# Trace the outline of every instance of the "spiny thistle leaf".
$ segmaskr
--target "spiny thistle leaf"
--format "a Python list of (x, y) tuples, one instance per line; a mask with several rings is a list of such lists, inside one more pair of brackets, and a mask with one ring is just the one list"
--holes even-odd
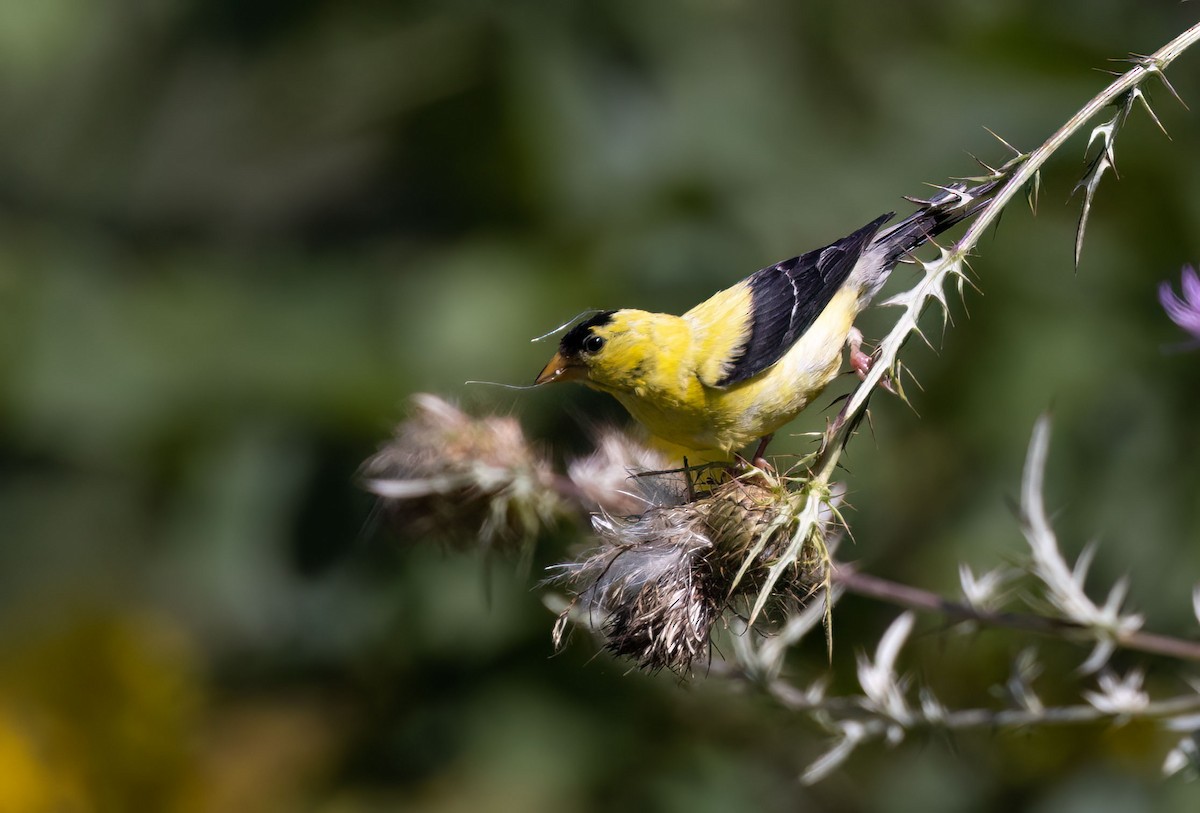
[(830, 775), (848, 759), (860, 743), (870, 738), (864, 725), (855, 721), (845, 721), (839, 726), (841, 733), (831, 748), (808, 767), (801, 776), (801, 782), (806, 785), (815, 784)]
[(1090, 674), (1104, 665), (1115, 649), (1115, 641), (1141, 628), (1144, 620), (1140, 614), (1123, 614), (1120, 608), (1125, 596), (1125, 589), (1119, 582), (1109, 594), (1103, 607), (1096, 605), (1086, 594), (1083, 584), (1092, 554), (1086, 547), (1072, 569), (1063, 557), (1055, 534), (1045, 513), (1043, 486), (1050, 431), (1049, 417), (1043, 416), (1036, 423), (1029, 447), (1021, 486), (1020, 519), (1032, 556), (1032, 572), (1044, 588), (1046, 600), (1061, 617), (1088, 630), (1097, 639), (1094, 649), (1080, 669), (1081, 673)]
[(1035, 171), (1030, 179), (1026, 184), (1024, 189), (1027, 203), (1032, 213), (1036, 216), (1041, 187), (1041, 170)]
[(983, 128), (1003, 145), (1014, 153), (1014, 159), (1012, 159), (1001, 168), (1002, 170), (1008, 167), (1014, 160), (1023, 159), (1027, 155), (1015, 147), (1009, 142), (985, 125)]
[(1163, 62), (1153, 56), (1131, 54), (1130, 58), (1126, 60), (1142, 67), (1150, 75), (1156, 76), (1166, 89), (1186, 110), (1190, 109), (1166, 76)]
[(1134, 101), (1139, 101), (1153, 122), (1163, 134), (1170, 140), (1170, 135), (1151, 106), (1146, 95), (1140, 87), (1135, 87), (1130, 91), (1128, 104), (1131, 106)]
[(1091, 162), (1083, 177), (1077, 184), (1073, 192), (1084, 189), (1084, 200), (1077, 228), (1075, 247), (1075, 266), (1079, 265), (1086, 227), (1096, 190), (1105, 171), (1111, 168), (1115, 171), (1115, 155), (1113, 149), (1115, 134), (1122, 114), (1120, 111), (1111, 119), (1093, 128), (1088, 144), (1089, 150), (1098, 137), (1101, 141), (1101, 148)]

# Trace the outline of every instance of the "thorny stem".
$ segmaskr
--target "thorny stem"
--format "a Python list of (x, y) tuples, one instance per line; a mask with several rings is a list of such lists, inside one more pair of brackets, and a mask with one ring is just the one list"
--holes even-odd
[[(926, 294), (941, 286), (949, 270), (969, 253), (1006, 205), (1036, 174), (1043, 164), (1072, 136), (1080, 130), (1103, 109), (1154, 75), (1160, 76), (1175, 59), (1200, 39), (1200, 24), (1198, 22), (1150, 56), (1136, 59), (1137, 65), (1119, 77), (1085, 105), (1039, 147), (1027, 154), (1008, 179), (993, 195), (986, 207), (981, 210), (963, 236), (918, 285), (921, 294), (919, 307), (923, 309), (932, 294)], [(855, 418), (865, 407), (870, 394), (888, 371), (894, 368), (900, 350), (908, 336), (916, 327), (916, 320), (903, 318), (880, 344), (879, 354), (867, 376), (852, 394), (839, 418), (840, 424), (828, 439), (816, 467), (816, 479), (827, 484), (836, 468), (847, 434), (856, 423)]]
[[(1089, 628), (1067, 620), (1026, 613), (991, 611), (948, 599), (933, 592), (884, 579), (858, 571), (851, 565), (840, 563), (834, 566), (832, 581), (847, 592), (915, 610), (936, 613), (958, 620), (975, 622), (987, 626), (1014, 629), (1058, 637), (1075, 633), (1087, 636)], [(1200, 643), (1139, 630), (1117, 636), (1114, 642), (1121, 648), (1183, 660), (1200, 661)]]
[[(830, 485), (844, 447), (864, 411), (870, 395), (888, 373), (897, 369), (899, 352), (913, 332), (920, 335), (919, 318), (931, 299), (945, 304), (944, 286), (951, 275), (962, 275), (966, 257), (1016, 193), (1038, 177), (1041, 166), (1105, 107), (1139, 89), (1153, 74), (1166, 82), (1163, 72), (1176, 58), (1200, 39), (1200, 23), (1196, 23), (1152, 55), (1131, 57), (1134, 65), (1075, 113), (1039, 147), (1028, 153), (1019, 153), (989, 177), (999, 185), (979, 210), (964, 235), (936, 260), (923, 264), (925, 273), (915, 286), (902, 297), (903, 313), (879, 345), (873, 367), (851, 395), (829, 432), (806, 477), (797, 479), (803, 504), (793, 506), (798, 523), (791, 530), (796, 549), (811, 539), (824, 540), (822, 507), (830, 507)], [(1087, 625), (1032, 615), (986, 611), (950, 601), (934, 594), (842, 568), (827, 575), (826, 588), (835, 582), (847, 590), (916, 609), (939, 612), (960, 619), (1066, 637), (1097, 632)], [(1200, 644), (1135, 630), (1105, 630), (1113, 636), (1110, 643), (1126, 648), (1200, 662)], [(761, 586), (746, 623), (752, 625), (771, 594), (781, 571), (794, 562), (794, 550), (774, 564)], [(578, 497), (564, 481), (557, 481), (551, 486), (574, 502)]]
[(1135, 67), (1123, 74), (1082, 108), (1044, 143), (1032, 152), (1012, 176), (994, 196), (991, 202), (972, 223), (955, 248), (960, 251), (967, 251), (976, 244), (984, 232), (999, 215), (1002, 208), (1034, 175), (1051, 155), (1057, 151), (1067, 139), (1077, 132), (1104, 108), (1115, 102), (1124, 94), (1143, 83), (1152, 75), (1161, 75), (1176, 58), (1200, 39), (1200, 23), (1197, 23), (1150, 56), (1137, 60)]
[[(1019, 630), (1060, 638), (1069, 638), (1076, 634), (1087, 637), (1092, 629), (1066, 619), (1027, 613), (987, 610), (949, 599), (934, 592), (862, 572), (853, 563), (831, 562), (830, 583), (847, 592), (897, 606), (924, 612), (940, 614), (954, 620), (974, 622), (985, 626)], [(1116, 635), (1113, 641), (1119, 648), (1200, 663), (1200, 642), (1139, 630)], [(589, 510), (581, 503), (579, 489), (566, 477), (557, 477), (551, 484), (560, 496), (586, 514)]]
[[(1132, 58), (1136, 64), (1086, 104), (1040, 146), (1028, 154), (1018, 155), (1003, 184), (979, 212), (964, 235), (935, 262), (926, 264), (924, 276), (911, 291), (901, 317), (879, 344), (875, 361), (861, 384), (853, 391), (824, 442), (812, 469), (813, 473), (808, 483), (804, 516), (816, 517), (835, 472), (843, 449), (866, 405), (870, 395), (888, 372), (897, 369), (898, 354), (910, 335), (919, 331), (918, 319), (931, 299), (942, 301), (942, 288), (950, 274), (959, 273), (966, 257), (1013, 196), (1035, 177), (1043, 164), (1073, 135), (1079, 131), (1105, 107), (1115, 102), (1154, 75), (1166, 82), (1162, 72), (1181, 54), (1200, 39), (1200, 23), (1196, 23), (1150, 56)], [(820, 529), (814, 521), (799, 534), (819, 533)], [(769, 581), (763, 588), (758, 605), (772, 586)]]
[[(977, 709), (947, 710), (936, 720), (937, 727), (958, 730), (983, 727), (1018, 727), (1042, 723), (1063, 724), (1076, 724), (1112, 719), (1121, 715), (1099, 709), (1090, 704), (1032, 709)], [(768, 691), (785, 707), (794, 711), (812, 711), (858, 713), (862, 710), (856, 698), (824, 698), (814, 700), (785, 680), (777, 679), (768, 684)], [(1200, 695), (1193, 694), (1148, 703), (1133, 715), (1140, 719), (1169, 719), (1200, 710)], [(886, 727), (886, 721), (864, 721), (866, 725), (872, 722), (880, 728)]]

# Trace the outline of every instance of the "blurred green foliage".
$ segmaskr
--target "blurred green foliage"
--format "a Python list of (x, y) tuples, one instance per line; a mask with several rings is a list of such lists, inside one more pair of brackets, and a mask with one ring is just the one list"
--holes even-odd
[[(633, 675), (580, 640), (552, 658), (547, 613), (527, 572), (381, 535), (352, 477), (417, 390), (441, 391), (485, 409), (512, 412), (560, 453), (587, 446), (589, 425), (624, 418), (605, 398), (570, 388), (522, 393), (462, 386), (469, 377), (526, 384), (549, 352), (527, 340), (585, 307), (627, 305), (678, 311), (760, 266), (838, 237), (934, 182), (973, 171), (965, 151), (1004, 160), (983, 124), (1025, 149), (1036, 145), (1101, 86), (1107, 58), (1155, 49), (1195, 20), (1192, 5), (1162, 2), (668, 0), (658, 3), (417, 1), (43, 0), (0, 7), (0, 810), (563, 810), (1185, 811), (1200, 803), (1196, 785), (1155, 780), (1168, 739), (1138, 727), (983, 734), (856, 755), (843, 772), (812, 790), (794, 780), (824, 739), (760, 698), (731, 693), (719, 682)], [(981, 569), (1015, 559), (1023, 544), (1008, 507), (1034, 416), (1055, 407), (1049, 500), (1068, 551), (1099, 538), (1096, 582), (1132, 575), (1132, 599), (1158, 630), (1194, 635), (1189, 596), (1200, 570), (1200, 355), (1163, 352), (1182, 337), (1156, 305), (1155, 285), (1200, 256), (1200, 118), (1155, 93), (1171, 142), (1136, 115), (1116, 144), (1120, 178), (1102, 184), (1078, 274), (1070, 264), (1082, 141), (1050, 164), (1037, 219), (1015, 206), (974, 263), (982, 295), (968, 291), (936, 355), (914, 344), (906, 357), (922, 381), (914, 413), (883, 397), (846, 459), (855, 543), (846, 553), (876, 573), (954, 593), (958, 561)], [(977, 703), (1027, 640), (990, 631), (957, 638), (932, 625), (909, 660), (950, 702)], [(794, 674), (852, 684), (854, 647), (872, 645), (894, 611), (847, 599), (836, 614), (832, 668), (818, 640), (796, 652)], [(1200, 53), (1186, 54), (1171, 77), (1187, 101), (1200, 100)], [(1068, 673), (1084, 653), (1043, 642), (1045, 659)], [(560, 557), (567, 534), (537, 552), (535, 568)], [(796, 432), (821, 428), (830, 411), (811, 410)], [(886, 310), (865, 317), (868, 337), (887, 329)], [(1153, 679), (1169, 690), (1178, 676), (1169, 663)], [(1072, 698), (1072, 686), (1045, 686), (1045, 699)], [(810, 441), (779, 439), (779, 453)]]

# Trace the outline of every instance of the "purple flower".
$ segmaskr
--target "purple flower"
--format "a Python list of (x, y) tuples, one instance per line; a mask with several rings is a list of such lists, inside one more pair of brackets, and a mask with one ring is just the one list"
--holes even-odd
[(1200, 276), (1191, 265), (1183, 267), (1182, 273), (1181, 290), (1182, 296), (1176, 295), (1170, 282), (1163, 281), (1159, 287), (1159, 299), (1168, 316), (1179, 326), (1193, 335), (1196, 339), (1200, 341)]

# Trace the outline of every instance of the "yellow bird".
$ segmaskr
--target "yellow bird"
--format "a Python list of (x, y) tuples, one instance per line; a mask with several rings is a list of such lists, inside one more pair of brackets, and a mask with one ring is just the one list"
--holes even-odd
[(894, 213), (882, 215), (856, 231), (828, 245), (759, 270), (732, 287), (717, 293), (681, 316), (630, 309), (603, 311), (574, 326), (562, 337), (558, 350), (536, 379), (536, 384), (575, 380), (613, 396), (675, 456), (692, 450), (691, 459), (724, 459), (753, 441), (761, 440), (755, 459), (761, 456), (772, 434), (802, 411), (840, 372), (843, 345), (850, 345), (852, 366), (863, 376), (871, 361), (859, 348), (862, 338), (852, 322), (875, 296), (896, 264), (930, 239), (976, 212), (994, 183), (968, 189), (959, 183), (921, 204), (922, 208), (896, 225), (882, 228)]

